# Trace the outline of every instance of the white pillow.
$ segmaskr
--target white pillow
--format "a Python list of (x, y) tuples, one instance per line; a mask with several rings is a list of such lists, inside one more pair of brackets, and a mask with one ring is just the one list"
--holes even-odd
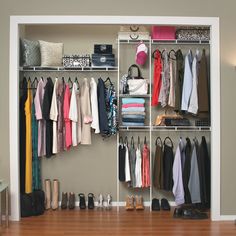
[(43, 41), (39, 40), (40, 45), (41, 57), (41, 66), (62, 66), (62, 60), (64, 47), (63, 43), (55, 43)]

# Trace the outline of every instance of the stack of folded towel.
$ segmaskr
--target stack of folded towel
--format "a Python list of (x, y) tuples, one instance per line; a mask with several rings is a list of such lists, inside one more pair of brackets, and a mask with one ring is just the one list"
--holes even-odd
[(122, 98), (122, 125), (125, 126), (144, 126), (145, 118), (145, 108), (144, 103), (145, 105), (145, 99), (141, 98)]

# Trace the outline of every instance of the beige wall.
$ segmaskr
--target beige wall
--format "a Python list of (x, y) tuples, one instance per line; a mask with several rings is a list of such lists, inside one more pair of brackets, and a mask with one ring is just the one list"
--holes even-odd
[(10, 15), (85, 15), (154, 15), (159, 16), (163, 15), (168, 16), (220, 16), (221, 46), (221, 114), (222, 122), (221, 126), (222, 136), (221, 149), (222, 147), (221, 160), (221, 190), (221, 214), (236, 214), (236, 206), (235, 202), (236, 196), (236, 190), (234, 181), (236, 178), (235, 170), (236, 162), (234, 146), (234, 142), (236, 139), (236, 128), (235, 121), (234, 102), (236, 98), (235, 91), (235, 85), (236, 85), (234, 65), (236, 64), (236, 32), (235, 28), (236, 16), (235, 14), (236, 2), (232, 0), (225, 1), (215, 0), (202, 0), (196, 1), (180, 0), (175, 3), (172, 1), (162, 1), (150, 0), (145, 2), (137, 1), (112, 1), (104, 0), (96, 1), (93, 7), (90, 1), (81, 1), (77, 0), (65, 1), (60, 2), (55, 0), (47, 1), (43, 0), (39, 1), (33, 0), (29, 1), (23, 0), (19, 1), (7, 0), (0, 0), (0, 85), (1, 90), (0, 97), (0, 177), (9, 181), (9, 120), (8, 114), (9, 108), (8, 90), (10, 86), (8, 82), (9, 70), (9, 23)]

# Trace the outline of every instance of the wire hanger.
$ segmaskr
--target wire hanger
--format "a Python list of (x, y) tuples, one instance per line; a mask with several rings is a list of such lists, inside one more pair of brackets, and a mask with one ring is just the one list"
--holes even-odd
[(77, 85), (77, 89), (78, 91), (80, 86), (77, 78), (78, 77), (76, 77), (74, 81), (74, 83), (78, 84)]
[(110, 77), (106, 77), (108, 78), (104, 81), (104, 83), (109, 82), (112, 86), (113, 84), (111, 80)]
[(73, 85), (73, 83), (70, 77), (68, 79), (68, 84), (72, 85), (68, 87), (71, 89), (72, 89)]
[(173, 49), (171, 49), (168, 54), (168, 58), (174, 60), (176, 60), (176, 58), (171, 57), (171, 53), (173, 52), (175, 57), (176, 57), (176, 51)]

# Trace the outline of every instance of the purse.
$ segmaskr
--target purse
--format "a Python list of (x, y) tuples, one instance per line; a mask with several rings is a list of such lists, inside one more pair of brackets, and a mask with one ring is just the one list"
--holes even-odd
[[(148, 85), (147, 80), (142, 77), (141, 74), (139, 67), (135, 64), (134, 64), (130, 66), (128, 70), (127, 84), (128, 86), (128, 93), (131, 95), (144, 95), (148, 93)], [(133, 73), (133, 68), (136, 68), (138, 73), (137, 76), (134, 76)]]

